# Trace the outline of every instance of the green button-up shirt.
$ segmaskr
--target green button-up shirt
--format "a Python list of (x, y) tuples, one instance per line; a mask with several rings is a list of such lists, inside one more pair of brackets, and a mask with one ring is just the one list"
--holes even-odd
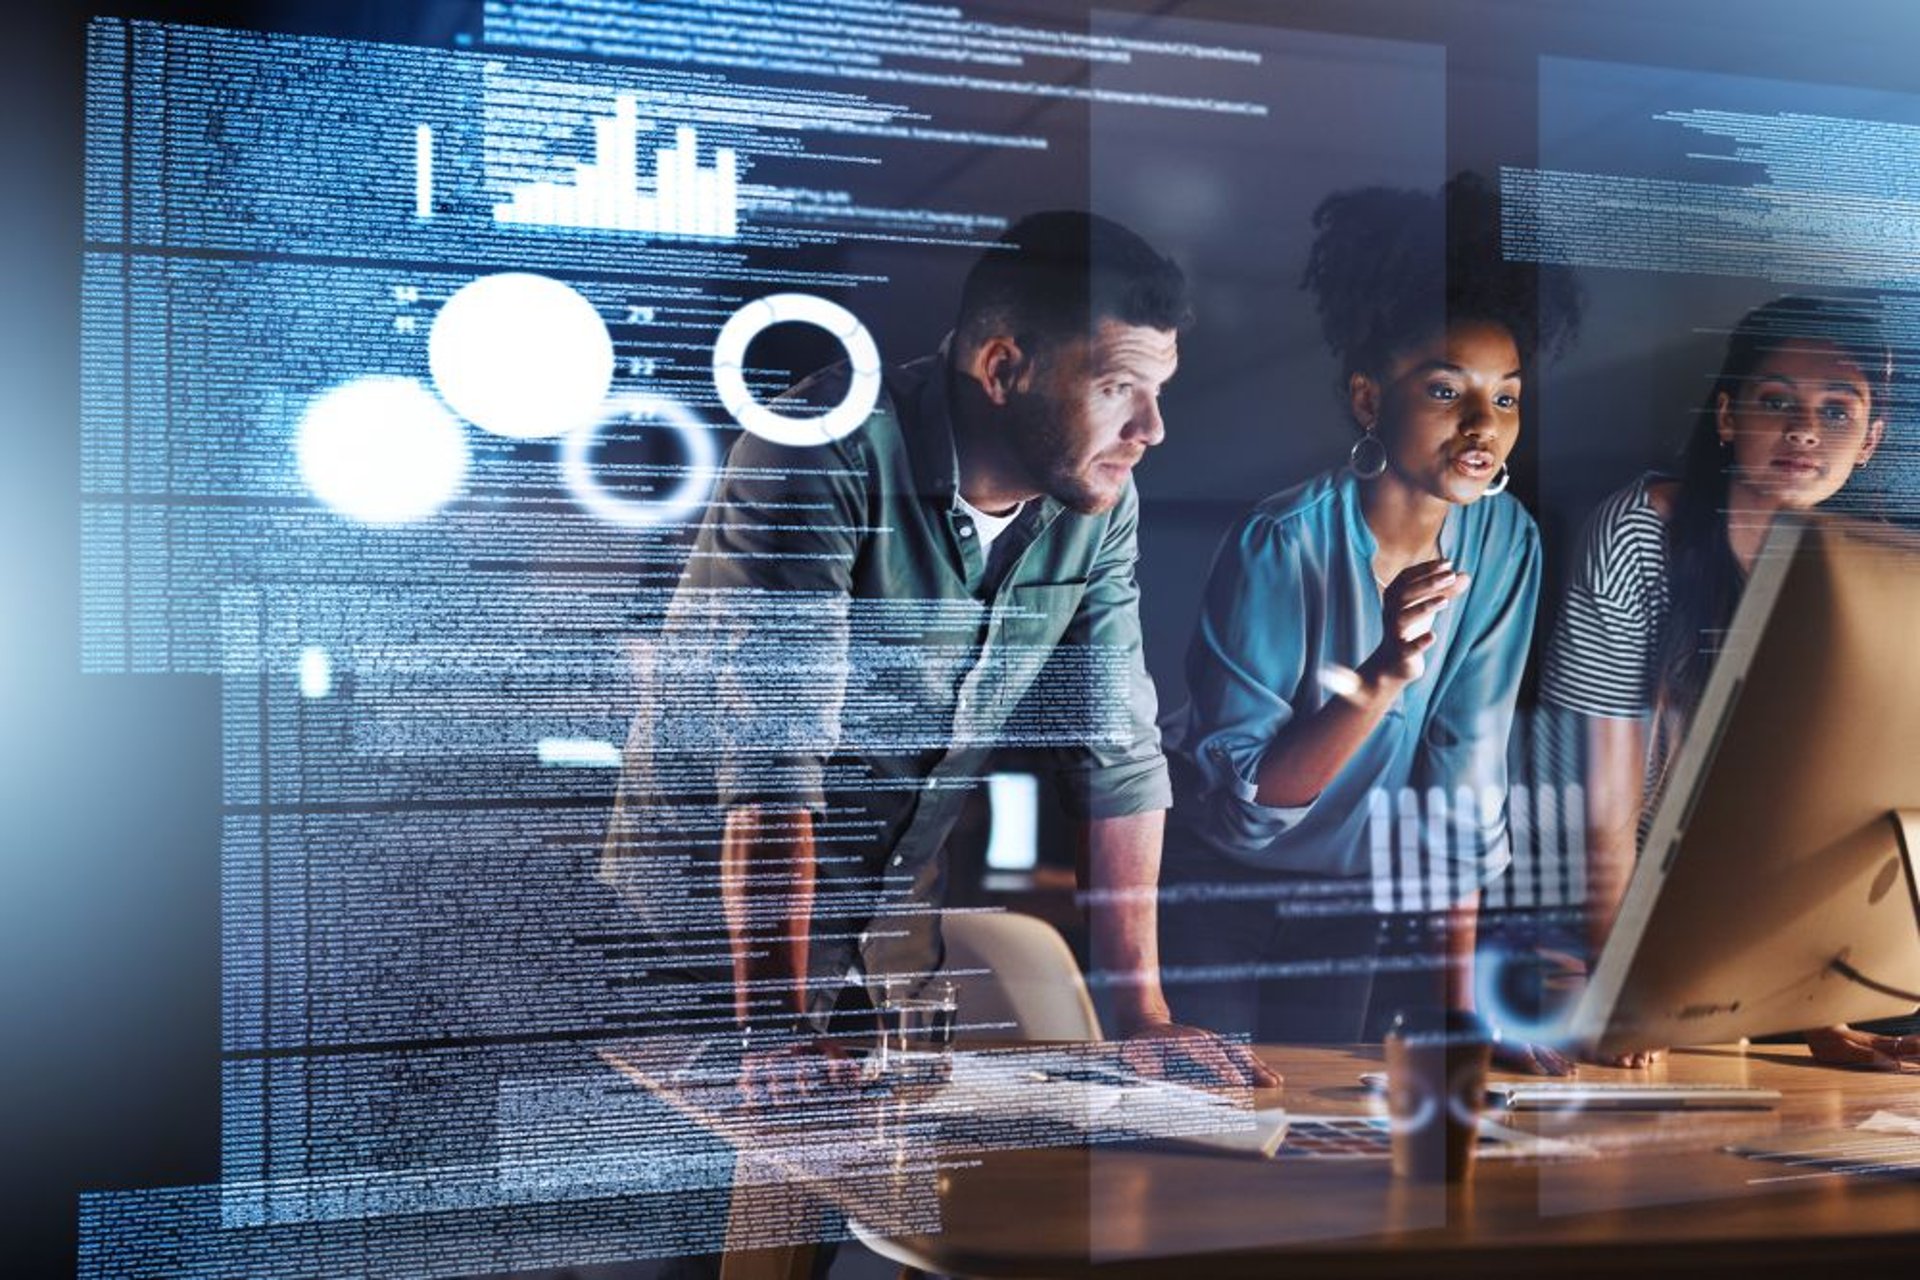
[[(732, 448), (659, 637), (641, 648), (643, 707), (628, 741), (618, 814), (607, 847), (606, 872), (646, 920), (661, 969), (719, 978), (726, 945), (715, 874), (726, 810), (745, 804), (812, 812), (817, 862), (811, 965), (816, 1002), (829, 998), (859, 954), (868, 975), (927, 972), (940, 962), (936, 909), (944, 891), (944, 842), (995, 748), (1044, 748), (1057, 762), (1063, 797), (1086, 817), (1117, 816), (1166, 808), (1171, 794), (1155, 722), (1156, 694), (1143, 662), (1135, 570), (1138, 497), (1131, 483), (1111, 512), (1082, 516), (1045, 497), (1029, 503), (984, 556), (971, 521), (956, 504), (956, 464), (943, 361), (934, 356), (887, 373), (878, 405), (863, 428), (834, 442), (794, 449), (744, 434)], [(837, 402), (846, 373), (830, 370), (799, 390), (810, 398)]]

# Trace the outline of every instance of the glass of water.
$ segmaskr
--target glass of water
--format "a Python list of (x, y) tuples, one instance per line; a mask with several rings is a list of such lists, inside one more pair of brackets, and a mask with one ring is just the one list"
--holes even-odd
[(888, 1070), (943, 1063), (951, 1050), (957, 1018), (957, 1001), (953, 984), (948, 980), (936, 979), (915, 995), (896, 994), (889, 986), (877, 1011), (881, 1033), (880, 1048), (883, 1065)]

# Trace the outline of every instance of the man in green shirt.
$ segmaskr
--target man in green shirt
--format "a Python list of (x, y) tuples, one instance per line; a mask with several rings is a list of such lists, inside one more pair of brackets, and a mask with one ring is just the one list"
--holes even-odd
[[(1142, 650), (1135, 573), (1138, 500), (1130, 470), (1164, 435), (1157, 395), (1176, 369), (1178, 333), (1190, 316), (1181, 272), (1125, 227), (1085, 213), (1047, 213), (1021, 220), (975, 265), (965, 285), (954, 332), (939, 354), (886, 372), (875, 409), (857, 431), (798, 447), (744, 434), (732, 449), (661, 632), (643, 659), (644, 706), (633, 732), (604, 870), (645, 920), (651, 978), (680, 1022), (700, 1021), (786, 1034), (815, 1025), (852, 985), (913, 984), (938, 965), (945, 840), (996, 747), (1048, 748), (1057, 756), (1062, 794), (1086, 821), (1094, 967), (1114, 986), (1117, 1032), (1139, 1045), (1134, 1057), (1187, 1059), (1226, 1081), (1274, 1082), (1245, 1050), (1171, 1021), (1158, 978), (1154, 894), (1169, 787)], [(856, 376), (844, 366), (809, 379), (781, 402), (838, 404)]]

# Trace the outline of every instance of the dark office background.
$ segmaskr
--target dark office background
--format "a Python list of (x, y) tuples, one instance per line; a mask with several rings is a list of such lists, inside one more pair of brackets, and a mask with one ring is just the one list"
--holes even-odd
[[(375, 4), (118, 4), (13, 7), (0, 40), (5, 107), (0, 249), (5, 255), (0, 620), (0, 1072), (0, 1203), (10, 1224), (0, 1267), (19, 1276), (71, 1274), (79, 1191), (213, 1182), (218, 1176), (218, 697), (214, 678), (79, 675), (78, 318), (82, 33), (91, 12), (439, 44), (474, 23), (475, 3)], [(1193, 269), (1205, 315), (1166, 403), (1170, 441), (1141, 469), (1149, 655), (1171, 701), (1204, 562), (1221, 528), (1254, 499), (1338, 461), (1348, 439), (1305, 299), (1294, 290), (1311, 205), (1330, 190), (1366, 180), (1430, 185), (1448, 171), (1540, 163), (1539, 57), (1549, 55), (1919, 94), (1920, 9), (1902, 0), (1794, 3), (1789, 0), (1344, 0), (1340, 3), (1238, 2), (1104, 6), (1099, 22), (1125, 22), (1129, 11), (1185, 22), (1245, 24), (1236, 41), (1270, 48), (1298, 74), (1272, 87), (1279, 110), (1244, 153), (1229, 127), (1198, 150), (1097, 117), (1082, 124), (1090, 147), (1058, 174), (1060, 200), (1076, 189), (1165, 243)], [(1532, 391), (1517, 490), (1533, 502), (1556, 562), (1595, 497), (1671, 455), (1718, 351), (1711, 333), (1778, 289), (1763, 282), (1594, 272), (1587, 337), (1562, 369)], [(895, 275), (899, 298), (950, 298), (966, 258), (880, 250), (862, 263)], [(1406, 42), (1393, 77), (1315, 73), (1311, 50), (1355, 49), (1347, 37)], [(906, 356), (937, 341), (945, 316), (905, 305), (898, 315), (866, 315), (888, 355)], [(1165, 192), (1201, 190), (1213, 164), (1242, 170), (1214, 201), (1168, 202)]]

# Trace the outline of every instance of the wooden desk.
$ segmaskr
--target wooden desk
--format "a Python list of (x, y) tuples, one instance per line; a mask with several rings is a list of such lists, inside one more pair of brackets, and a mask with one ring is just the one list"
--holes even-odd
[[(1880, 1107), (1920, 1114), (1920, 1074), (1884, 1075), (1819, 1067), (1797, 1046), (1680, 1050), (1651, 1072), (1581, 1068), (1582, 1078), (1747, 1084), (1780, 1090), (1784, 1102), (1774, 1111), (1510, 1116), (1513, 1126), (1588, 1144), (1593, 1158), (1531, 1162), (1482, 1161), (1471, 1184), (1450, 1188), (1396, 1181), (1384, 1161), (1262, 1160), (1131, 1144), (969, 1153), (931, 1176), (940, 1230), (891, 1237), (887, 1250), (925, 1270), (968, 1276), (1445, 1276), (1788, 1274), (1806, 1280), (1808, 1268), (1852, 1260), (1859, 1276), (1920, 1268), (1920, 1184), (1819, 1175), (1723, 1153), (1722, 1144), (1798, 1129), (1850, 1127)], [(1360, 1071), (1380, 1069), (1378, 1048), (1267, 1050), (1262, 1056), (1286, 1077), (1284, 1104), (1295, 1113), (1368, 1114), (1376, 1105), (1356, 1083)], [(887, 1212), (860, 1202), (873, 1180), (822, 1178), (796, 1169), (789, 1186), (799, 1201), (811, 1195), (878, 1229)], [(759, 1159), (752, 1120), (708, 1117), (745, 1154)], [(610, 1060), (646, 1083), (648, 1074), (610, 1054)], [(791, 1252), (762, 1262), (794, 1266)]]
[[(1628, 1113), (1518, 1117), (1514, 1127), (1587, 1141), (1598, 1153), (1586, 1161), (1481, 1162), (1472, 1183), (1456, 1188), (1409, 1185), (1393, 1178), (1383, 1161), (1251, 1160), (1130, 1147), (991, 1153), (942, 1177), (940, 1234), (899, 1240), (897, 1246), (924, 1269), (980, 1276), (1162, 1275), (1312, 1276), (1796, 1274), (1844, 1259), (1869, 1260), (1873, 1273), (1920, 1268), (1920, 1184), (1818, 1176), (1722, 1153), (1724, 1143), (1797, 1128), (1850, 1126), (1882, 1106), (1920, 1113), (1920, 1075), (1875, 1075), (1819, 1067), (1798, 1046), (1681, 1050), (1650, 1072), (1581, 1068), (1583, 1078), (1748, 1084), (1782, 1091), (1783, 1104), (1773, 1112)], [(1379, 1065), (1379, 1050), (1296, 1049), (1262, 1053), (1286, 1078), (1285, 1105), (1299, 1113), (1367, 1113), (1370, 1101), (1354, 1077)]]

